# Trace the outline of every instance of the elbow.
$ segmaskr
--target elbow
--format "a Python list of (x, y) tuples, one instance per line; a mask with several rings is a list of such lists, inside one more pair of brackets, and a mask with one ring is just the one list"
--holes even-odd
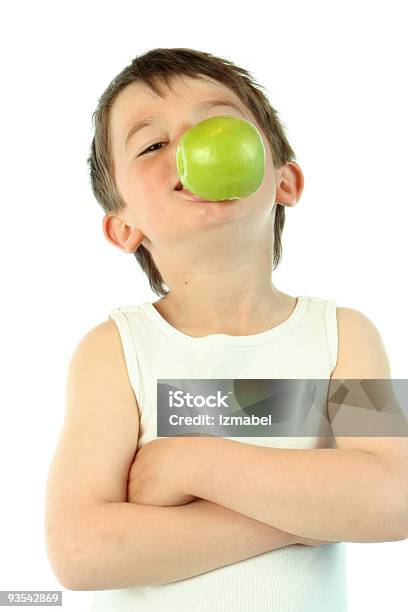
[(391, 536), (385, 541), (402, 541), (407, 539), (408, 537), (408, 527), (407, 529), (406, 525), (404, 529), (393, 530)]
[(408, 483), (406, 478), (401, 478), (400, 474), (396, 475), (392, 472), (392, 479), (388, 470), (386, 479), (381, 481), (375, 495), (375, 500), (378, 505), (376, 513), (377, 517), (375, 530), (380, 537), (382, 542), (401, 541), (408, 538)]
[(402, 541), (408, 538), (408, 505), (407, 496), (403, 496), (396, 494), (394, 497), (395, 502), (392, 506), (392, 512), (390, 512), (388, 516), (386, 534), (387, 532), (387, 539), (383, 541)]
[(84, 562), (64, 551), (56, 551), (52, 557), (48, 555), (52, 569), (59, 583), (66, 589), (76, 591), (87, 591), (94, 590), (90, 573), (92, 565), (88, 563), (85, 566)]
[(66, 589), (74, 591), (87, 591), (94, 590), (89, 570), (91, 566), (89, 563), (86, 567), (78, 558), (66, 556), (66, 561), (63, 567), (57, 567), (55, 563), (52, 565), (55, 574), (62, 586)]
[(86, 587), (81, 584), (76, 583), (78, 582), (73, 582), (67, 581), (65, 584), (61, 583), (64, 588), (68, 590), (79, 591), (92, 591), (95, 589), (93, 589), (88, 586)]
[(57, 576), (58, 580), (64, 589), (75, 591), (83, 591), (90, 590), (92, 589), (86, 588), (75, 579), (72, 578), (71, 574), (67, 573), (60, 576)]
[(71, 565), (67, 563), (66, 565), (62, 566), (61, 561), (57, 562), (49, 558), (51, 567), (58, 581), (63, 588), (70, 590), (91, 590), (89, 586), (84, 584), (84, 582), (80, 575), (78, 575), (78, 565), (74, 564)]
[(400, 530), (393, 529), (386, 539), (382, 540), (385, 542), (398, 541), (402, 541), (408, 538), (408, 533), (406, 529), (404, 530), (398, 529)]
[(80, 575), (79, 564), (73, 559), (69, 557), (69, 554), (59, 549), (54, 549), (51, 555), (49, 550), (48, 552), (48, 556), (51, 567), (55, 576), (62, 587), (69, 590), (86, 590)]
[(404, 491), (403, 495), (399, 495), (398, 514), (396, 522), (399, 526), (398, 532), (398, 536), (397, 540), (400, 541), (408, 539), (408, 491), (404, 485), (399, 488)]
[(407, 511), (407, 507), (405, 507), (402, 514), (403, 518), (399, 520), (400, 527), (398, 531), (398, 536), (396, 540), (396, 541), (400, 541), (408, 539), (408, 522)]
[(52, 535), (51, 530), (47, 529), (46, 534), (46, 549), (48, 558), (52, 569), (59, 583), (65, 588), (69, 590), (93, 590), (92, 583), (92, 563), (90, 563), (88, 556), (85, 552), (85, 547), (77, 544), (84, 541), (77, 538), (58, 538), (54, 535)]

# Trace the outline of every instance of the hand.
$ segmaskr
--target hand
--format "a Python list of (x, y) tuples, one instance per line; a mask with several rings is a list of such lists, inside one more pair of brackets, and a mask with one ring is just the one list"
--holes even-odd
[(197, 498), (188, 494), (187, 487), (187, 471), (191, 460), (189, 454), (191, 437), (169, 437), (155, 439), (140, 448), (131, 466), (128, 478), (128, 501), (133, 503), (162, 506), (174, 506), (187, 504)]

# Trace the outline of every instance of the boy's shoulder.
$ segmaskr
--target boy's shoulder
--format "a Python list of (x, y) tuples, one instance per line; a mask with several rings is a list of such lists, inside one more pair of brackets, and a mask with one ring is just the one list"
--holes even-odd
[(84, 358), (93, 359), (99, 361), (115, 361), (122, 352), (122, 344), (119, 332), (113, 319), (108, 319), (97, 324), (86, 332), (84, 334), (77, 343), (72, 356), (72, 361), (81, 354)]
[(86, 332), (84, 334), (79, 342), (79, 345), (84, 344), (91, 345), (102, 341), (113, 341), (119, 338), (117, 327), (113, 319), (108, 318), (108, 319), (97, 324)]
[(104, 377), (103, 372), (110, 374), (105, 377), (104, 382), (108, 383), (111, 388), (115, 388), (123, 395), (124, 391), (137, 403), (130, 381), (122, 342), (118, 328), (114, 320), (108, 319), (91, 328), (79, 341), (72, 355), (69, 367), (69, 371), (73, 379), (77, 379), (77, 374), (82, 376), (85, 373), (99, 372), (99, 377)]
[(336, 367), (332, 374), (332, 378), (390, 378), (390, 365), (380, 333), (370, 318), (360, 311), (350, 307), (337, 307), (336, 311), (338, 334), (338, 357)]

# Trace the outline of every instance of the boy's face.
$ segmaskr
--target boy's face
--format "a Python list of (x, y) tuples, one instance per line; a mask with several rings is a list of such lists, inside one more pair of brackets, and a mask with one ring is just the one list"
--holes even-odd
[[(119, 216), (104, 217), (104, 230), (106, 238), (126, 250), (134, 252), (141, 243), (154, 255), (157, 266), (170, 254), (175, 257), (205, 255), (205, 251), (225, 244), (225, 240), (237, 240), (242, 232), (261, 231), (267, 222), (271, 222), (271, 211), (275, 202), (277, 185), (285, 168), (278, 170), (274, 168), (268, 141), (254, 117), (232, 90), (216, 81), (197, 80), (184, 77), (175, 81), (172, 89), (165, 89), (166, 98), (160, 98), (143, 83), (132, 83), (119, 94), (112, 105), (109, 128), (113, 161), (117, 188), (126, 204)], [(204, 203), (187, 200), (186, 195), (175, 190), (178, 179), (176, 160), (176, 148), (184, 132), (197, 123), (207, 118), (226, 115), (247, 119), (258, 128), (265, 146), (266, 163), (264, 180), (257, 192), (248, 197), (223, 203)], [(153, 115), (157, 115), (149, 125), (139, 130), (127, 141), (127, 136), (136, 123)], [(235, 104), (237, 108), (220, 105), (211, 107), (202, 105), (206, 100), (219, 100)]]

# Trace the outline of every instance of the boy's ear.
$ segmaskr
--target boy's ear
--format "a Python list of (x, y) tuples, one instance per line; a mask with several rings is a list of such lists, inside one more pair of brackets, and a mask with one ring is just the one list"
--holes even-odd
[(102, 227), (105, 238), (111, 243), (127, 253), (134, 253), (146, 237), (139, 229), (129, 226), (120, 217), (106, 214), (102, 220)]
[(285, 166), (280, 169), (277, 175), (277, 183), (276, 198), (279, 203), (289, 207), (294, 206), (300, 199), (304, 186), (304, 175), (299, 165), (293, 161), (285, 163)]

